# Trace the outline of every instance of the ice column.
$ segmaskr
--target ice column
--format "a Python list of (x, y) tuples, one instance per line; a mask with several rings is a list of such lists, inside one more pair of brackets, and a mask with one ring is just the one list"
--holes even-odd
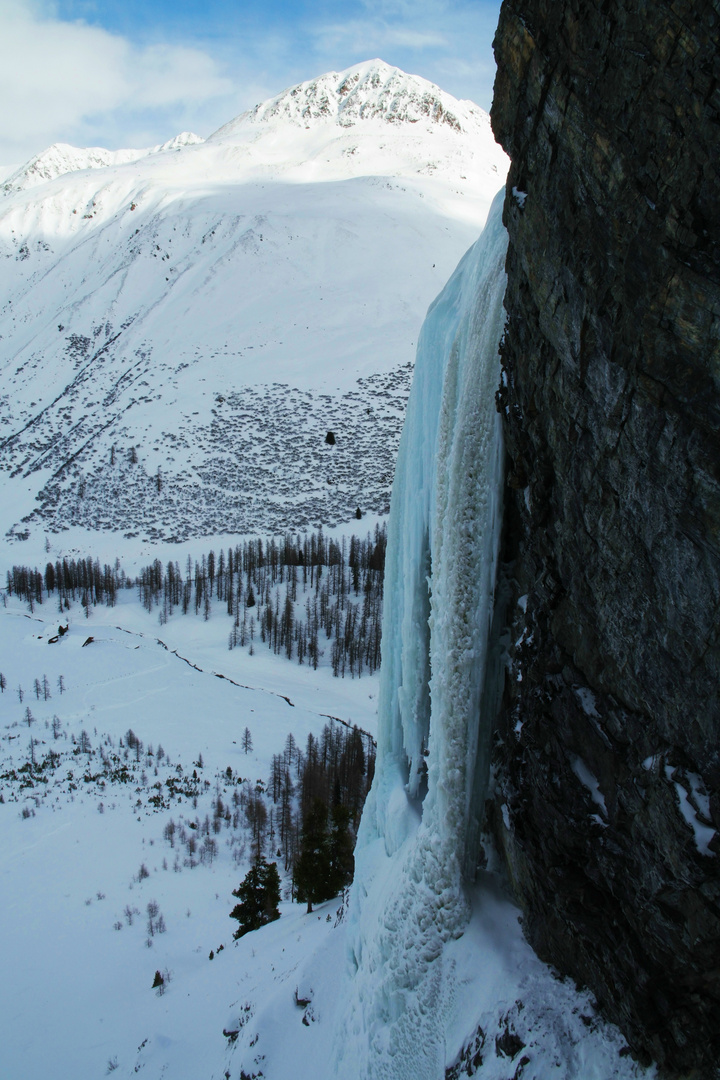
[(387, 550), (376, 777), (364, 811), (356, 853), (356, 872), (348, 931), (352, 979), (342, 1033), (335, 1051), (338, 1076), (379, 1080), (434, 1080), (443, 1074), (445, 1024), (451, 1008), (452, 981), (441, 960), (444, 941), (461, 934), (468, 916), (461, 878), (486, 792), (491, 718), (480, 716), (501, 526), (502, 439), (494, 396), (499, 383), (498, 345), (503, 332), (506, 234), (501, 222), (502, 192), (495, 199), (482, 237), (467, 253), (428, 312), (419, 340), (415, 371), (393, 486)]

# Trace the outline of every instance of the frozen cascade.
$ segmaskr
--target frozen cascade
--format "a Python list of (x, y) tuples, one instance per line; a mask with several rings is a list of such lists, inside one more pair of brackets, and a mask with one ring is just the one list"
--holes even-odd
[(499, 383), (498, 345), (503, 332), (506, 234), (501, 222), (503, 192), (494, 201), (482, 236), (466, 254), (428, 313), (418, 343), (416, 366), (394, 480), (388, 538), (376, 775), (361, 821), (348, 929), (352, 975), (347, 1006), (336, 1047), (336, 1073), (348, 1080), (435, 1080), (445, 1072), (445, 1031), (452, 1011), (452, 974), (443, 963), (443, 943), (461, 935), (469, 913), (462, 886), (464, 866), (473, 866), (476, 838), (487, 787), (491, 715), (480, 718), (501, 526), (502, 438), (494, 396)]

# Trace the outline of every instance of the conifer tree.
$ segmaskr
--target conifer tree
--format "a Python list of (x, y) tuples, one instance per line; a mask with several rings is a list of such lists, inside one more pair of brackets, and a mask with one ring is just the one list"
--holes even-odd
[(331, 824), (328, 843), (330, 867), (329, 872), (328, 886), (331, 897), (339, 894), (352, 880), (354, 871), (353, 840), (349, 827), (350, 817), (350, 810), (346, 807), (337, 802), (332, 808), (331, 817)]
[(231, 894), (240, 900), (230, 913), (230, 917), (239, 921), (239, 926), (233, 937), (237, 940), (245, 934), (279, 918), (280, 914), (277, 906), (280, 899), (280, 881), (276, 863), (268, 863), (261, 855), (254, 863), (242, 883)]
[(329, 838), (327, 822), (328, 814), (327, 806), (322, 799), (315, 797), (305, 817), (302, 828), (301, 847), (294, 869), (294, 880), (298, 901), (307, 901), (307, 913), (312, 912), (314, 903), (318, 903), (331, 898), (335, 894), (333, 890)]

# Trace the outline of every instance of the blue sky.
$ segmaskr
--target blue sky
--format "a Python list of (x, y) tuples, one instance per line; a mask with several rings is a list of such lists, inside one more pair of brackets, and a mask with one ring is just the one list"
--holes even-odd
[(205, 136), (243, 110), (297, 82), (377, 56), (408, 71), (426, 77), (457, 97), (471, 98), (486, 109), (490, 106), (494, 69), (491, 45), (501, 0), (294, 0), (144, 0), (0, 0), (0, 137), (0, 165), (21, 162), (56, 141), (111, 147), (153, 145), (187, 129)]

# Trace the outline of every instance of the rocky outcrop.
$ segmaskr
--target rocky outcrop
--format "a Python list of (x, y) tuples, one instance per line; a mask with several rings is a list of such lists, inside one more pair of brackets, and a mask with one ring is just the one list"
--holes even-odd
[(638, 1056), (651, 1057), (670, 1073), (712, 1077), (720, 1060), (720, 647), (720, 7), (717, 0), (504, 0), (495, 45), (498, 69), (492, 118), (495, 135), (512, 158), (504, 216), (510, 239), (500, 407), (504, 410), (508, 466), (505, 554), (515, 589), (512, 659), (495, 757), (499, 791), (493, 814), (531, 941), (542, 956), (590, 987)]

